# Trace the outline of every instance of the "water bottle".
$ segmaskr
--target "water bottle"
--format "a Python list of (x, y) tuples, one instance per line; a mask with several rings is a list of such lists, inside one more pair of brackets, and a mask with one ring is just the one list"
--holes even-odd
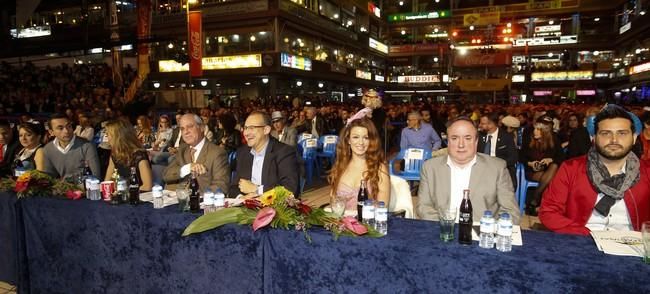
[(97, 178), (92, 177), (86, 182), (88, 183), (87, 194), (87, 198), (91, 200), (99, 200), (101, 199), (100, 190), (100, 182)]
[(21, 165), (22, 166), (17, 166), (14, 171), (14, 177), (18, 178), (19, 177), (23, 174), (25, 173), (25, 168)]
[(480, 237), (479, 246), (482, 248), (490, 249), (494, 247), (494, 233), (495, 221), (490, 210), (486, 210), (483, 216), (480, 221)]
[(156, 185), (152, 188), (153, 204), (154, 209), (160, 209), (164, 207), (164, 204), (162, 188), (160, 185)]
[(512, 222), (508, 213), (504, 213), (500, 215), (499, 220), (497, 224), (497, 232), (496, 249), (502, 252), (510, 252), (512, 248), (511, 242), (512, 230)]
[(383, 201), (380, 201), (377, 208), (376, 207), (375, 220), (375, 230), (383, 235), (386, 235), (388, 230), (387, 217), (388, 219), (388, 209)]
[(375, 209), (373, 200), (369, 200), (371, 199), (365, 201), (363, 205), (362, 218), (362, 223), (367, 225), (370, 227), (374, 227), (375, 215)]
[(217, 209), (224, 208), (225, 206), (225, 195), (221, 189), (219, 188), (218, 187), (216, 191), (214, 194), (214, 204), (215, 210)]
[(204, 214), (206, 214), (211, 213), (215, 211), (214, 200), (214, 193), (213, 193), (208, 189), (207, 188), (204, 194), (203, 193)]

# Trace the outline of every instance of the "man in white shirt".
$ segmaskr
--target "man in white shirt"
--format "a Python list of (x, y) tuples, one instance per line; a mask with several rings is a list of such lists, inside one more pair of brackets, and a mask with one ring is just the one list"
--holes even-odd
[(463, 117), (450, 121), (447, 129), (448, 139), (448, 156), (435, 157), (426, 161), (423, 165), (421, 172), (421, 179), (418, 193), (419, 199), (417, 211), (420, 218), (430, 220), (438, 220), (438, 211), (451, 209), (458, 210), (463, 196), (463, 190), (469, 189), (473, 212), (473, 219), (478, 221), (486, 210), (490, 210), (495, 215), (505, 212), (510, 214), (515, 224), (519, 223), (520, 212), (515, 197), (511, 179), (504, 160), (477, 152), (478, 132), (472, 121)]

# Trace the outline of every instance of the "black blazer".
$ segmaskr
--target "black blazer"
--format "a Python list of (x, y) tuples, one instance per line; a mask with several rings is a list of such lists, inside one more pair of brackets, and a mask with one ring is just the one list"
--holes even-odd
[[(327, 123), (323, 117), (319, 115), (318, 115), (314, 118), (316, 118), (316, 129), (318, 133), (319, 136), (322, 136), (328, 134), (329, 130), (328, 131)], [(311, 133), (313, 119), (311, 120), (306, 120), (304, 124), (301, 125), (296, 127), (298, 134), (307, 133)]]
[(587, 130), (586, 127), (579, 127), (576, 129), (571, 131), (569, 138), (569, 143), (567, 146), (567, 154), (566, 159), (571, 158), (579, 156), (586, 154), (592, 145), (591, 139)]
[[(516, 180), (516, 164), (518, 160), (518, 151), (516, 147), (513, 135), (501, 127), (498, 132), (497, 139), (495, 154), (497, 158), (500, 158), (506, 161), (507, 167), (508, 170), (513, 182), (513, 186), (516, 188), (517, 185)], [(486, 143), (487, 137), (487, 133), (481, 133), (479, 139), (477, 150), (479, 152), (483, 152), (484, 147)]]
[[(292, 147), (285, 144), (281, 143), (276, 139), (269, 136), (269, 141), (264, 159), (262, 171), (262, 183), (265, 192), (277, 186), (283, 186), (294, 193), (296, 198), (299, 198), (300, 188), (300, 169), (297, 158), (296, 147)], [(245, 179), (250, 180), (252, 175), (253, 156), (250, 152), (251, 148), (246, 145), (244, 145), (237, 149), (235, 174), (231, 183), (229, 191), (229, 197), (235, 197), (242, 193), (239, 189), (239, 179)]]
[(2, 178), (10, 176), (13, 176), (12, 169), (17, 152), (19, 152), (22, 147), (19, 143), (15, 135), (14, 141), (7, 146), (6, 152), (4, 155), (3, 160), (0, 164), (0, 177)]

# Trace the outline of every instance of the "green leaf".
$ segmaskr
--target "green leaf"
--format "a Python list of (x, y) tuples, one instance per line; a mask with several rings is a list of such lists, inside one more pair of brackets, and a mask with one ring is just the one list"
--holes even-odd
[(239, 219), (240, 214), (242, 214), (245, 208), (235, 207), (233, 208), (225, 208), (212, 213), (207, 214), (200, 217), (195, 220), (190, 224), (186, 228), (182, 234), (182, 236), (187, 236), (191, 234), (203, 232), (209, 230), (231, 223), (237, 223)]

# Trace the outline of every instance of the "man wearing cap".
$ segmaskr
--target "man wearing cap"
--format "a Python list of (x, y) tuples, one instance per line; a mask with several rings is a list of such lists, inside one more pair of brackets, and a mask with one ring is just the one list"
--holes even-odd
[(291, 146), (296, 146), (297, 140), (297, 132), (295, 128), (286, 125), (286, 120), (282, 112), (278, 111), (274, 111), (271, 116), (273, 129), (271, 132), (271, 136), (272, 136), (282, 143)]
[(517, 186), (516, 175), (516, 165), (518, 157), (514, 139), (511, 134), (504, 129), (498, 127), (498, 114), (494, 112), (481, 115), (479, 126), (480, 133), (477, 151), (491, 156), (500, 158), (506, 161), (508, 170), (512, 180), (515, 191)]

